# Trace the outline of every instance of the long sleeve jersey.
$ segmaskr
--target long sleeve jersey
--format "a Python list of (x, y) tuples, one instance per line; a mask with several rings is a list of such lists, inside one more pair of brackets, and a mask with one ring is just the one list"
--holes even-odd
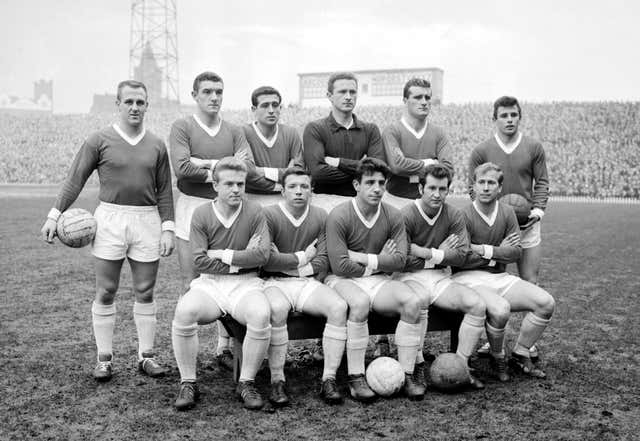
[(461, 210), (445, 203), (434, 217), (430, 218), (422, 208), (420, 200), (416, 200), (402, 208), (402, 213), (407, 233), (409, 246), (413, 244), (426, 248), (437, 249), (445, 239), (454, 234), (459, 238), (458, 247), (440, 253), (435, 251), (430, 263), (416, 256), (408, 255), (404, 271), (413, 271), (428, 268), (442, 269), (451, 266), (459, 266), (464, 265), (469, 249), (469, 243), (464, 216)]
[(90, 135), (82, 145), (75, 157), (54, 206), (62, 213), (75, 201), (92, 172), (97, 169), (100, 183), (99, 197), (100, 201), (119, 205), (142, 206), (158, 206), (159, 214), (162, 222), (174, 220), (174, 211), (169, 161), (165, 144), (159, 137), (145, 130), (135, 144), (127, 140), (111, 126)]
[(420, 197), (419, 187), (419, 180), (424, 179), (426, 165), (424, 160), (434, 159), (453, 171), (451, 146), (444, 132), (440, 127), (427, 123), (423, 132), (419, 133), (409, 129), (402, 120), (386, 128), (382, 134), (387, 162), (393, 174), (387, 185), (387, 191), (396, 196), (415, 199)]
[(252, 152), (256, 167), (265, 168), (265, 175), (253, 173), (247, 177), (247, 191), (251, 193), (273, 193), (275, 185), (281, 182), (282, 176), (287, 167), (297, 165), (304, 168), (304, 163), (302, 155), (302, 141), (296, 129), (285, 125), (278, 125), (274, 139), (269, 140), (264, 137), (255, 123), (243, 125), (243, 131)]
[[(354, 196), (355, 192), (352, 183), (358, 163), (365, 155), (385, 161), (383, 142), (378, 127), (374, 124), (361, 121), (353, 114), (353, 125), (348, 129), (337, 123), (332, 114), (327, 117), (310, 123), (305, 127), (303, 136), (304, 154), (304, 160), (312, 175), (315, 192), (348, 196)], [(326, 163), (324, 157), (339, 157), (339, 166), (335, 167)]]
[(502, 148), (494, 135), (486, 141), (475, 147), (471, 154), (469, 162), (469, 182), (471, 190), (473, 185), (473, 172), (476, 167), (486, 162), (491, 162), (501, 167), (504, 175), (501, 195), (514, 193), (522, 195), (531, 203), (533, 208), (545, 210), (549, 196), (549, 182), (547, 170), (545, 152), (540, 142), (532, 138), (522, 135), (520, 141), (515, 148), (509, 153)]
[[(256, 270), (268, 262), (270, 247), (270, 240), (265, 217), (261, 205), (244, 199), (240, 208), (229, 219), (225, 219), (215, 208), (214, 202), (203, 204), (195, 210), (192, 219), (190, 234), (190, 240), (194, 261), (195, 270), (199, 273), (220, 274)], [(227, 258), (221, 260), (209, 257), (207, 250), (226, 250)], [(250, 238), (255, 235), (260, 235), (260, 244), (257, 248), (247, 249)]]
[(195, 165), (190, 161), (191, 157), (202, 159), (211, 159), (218, 160), (244, 150), (249, 158), (246, 163), (250, 173), (253, 169), (254, 165), (252, 152), (241, 128), (222, 120), (217, 133), (207, 132), (196, 119), (194, 115), (175, 121), (171, 128), (169, 139), (169, 145), (171, 161), (177, 180), (177, 186), (182, 193), (189, 195), (203, 198), (214, 199), (217, 195), (208, 179), (210, 174), (207, 169)]
[[(264, 267), (266, 275), (274, 275), (281, 276), (286, 275), (303, 276), (320, 275), (321, 277), (327, 273), (329, 268), (326, 243), (325, 226), (327, 214), (323, 209), (310, 205), (305, 212), (299, 219), (295, 219), (286, 208), (283, 202), (267, 207), (264, 211), (272, 243), (276, 246), (277, 251), (272, 250), (268, 262)], [(309, 262), (302, 266), (299, 258), (296, 253), (304, 252), (313, 241), (318, 241), (315, 245), (317, 252), (315, 257)]]
[[(342, 277), (359, 277), (376, 272), (382, 272), (389, 273), (403, 270), (407, 255), (407, 243), (406, 234), (401, 212), (395, 208), (385, 203), (381, 203), (376, 214), (371, 220), (367, 221), (358, 209), (355, 198), (336, 206), (329, 215), (326, 226), (327, 246), (330, 265), (333, 273)], [(350, 259), (348, 255), (349, 250), (374, 256), (378, 263), (373, 268), (356, 262)], [(392, 255), (380, 254), (385, 244), (391, 238), (397, 245), (396, 252)]]
[(508, 205), (497, 202), (494, 210), (489, 217), (482, 214), (473, 202), (463, 208), (466, 226), (471, 244), (492, 246), (492, 255), (489, 260), (474, 253), (469, 253), (465, 263), (457, 269), (453, 268), (454, 272), (464, 270), (483, 270), (494, 273), (505, 272), (507, 264), (516, 262), (520, 259), (522, 251), (521, 246), (501, 246), (503, 239), (513, 233), (520, 233), (516, 216), (513, 208)]

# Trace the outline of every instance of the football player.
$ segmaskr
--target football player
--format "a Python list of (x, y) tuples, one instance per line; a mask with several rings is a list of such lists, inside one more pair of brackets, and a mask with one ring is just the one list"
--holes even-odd
[(272, 330), (269, 354), (269, 365), (271, 370), (272, 392), (269, 400), (275, 405), (285, 405), (289, 401), (285, 391), (284, 367), (288, 336), (286, 327), (288, 314), (292, 310), (327, 318), (323, 334), (322, 343), (324, 350), (324, 368), (322, 376), (321, 397), (330, 404), (341, 403), (343, 398), (336, 385), (336, 372), (342, 358), (347, 337), (347, 304), (335, 291), (321, 282), (327, 274), (329, 268), (325, 235), (326, 211), (309, 203), (312, 189), (310, 173), (299, 167), (285, 169), (282, 178), (284, 199), (279, 204), (267, 207), (265, 213), (272, 242), (269, 260), (264, 269), (264, 275), (270, 277), (265, 284), (265, 292), (272, 309)]
[[(458, 335), (459, 341), (456, 354), (462, 358), (466, 365), (482, 333), (485, 323), (485, 303), (476, 292), (451, 280), (450, 266), (459, 266), (464, 264), (469, 246), (464, 217), (461, 211), (445, 202), (452, 178), (450, 169), (441, 164), (430, 164), (425, 169), (425, 180), (421, 190), (422, 196), (402, 209), (409, 243), (409, 253), (404, 271), (395, 275), (396, 279), (410, 286), (422, 299), (420, 342), (419, 348), (423, 346), (427, 325), (428, 306), (432, 304), (444, 310), (460, 311), (465, 313)], [(424, 380), (424, 361), (422, 350), (419, 350), (416, 367), (416, 375), (419, 380)], [(470, 374), (471, 384), (480, 390), (484, 385)]]
[(256, 166), (256, 172), (248, 177), (247, 186), (247, 193), (270, 194), (279, 193), (282, 189), (282, 176), (287, 167), (295, 165), (304, 167), (302, 156), (302, 142), (297, 130), (293, 127), (279, 123), (281, 108), (281, 95), (274, 87), (263, 86), (254, 90), (251, 96), (252, 110), (256, 121), (243, 126), (244, 134), (250, 146)]
[(470, 237), (471, 252), (463, 266), (456, 268), (453, 280), (476, 291), (486, 302), (487, 323), (486, 328), (492, 358), (500, 380), (506, 382), (509, 378), (505, 364), (505, 354), (503, 346), (505, 330), (510, 311), (516, 312), (523, 311), (527, 312), (522, 322), (519, 335), (509, 361), (515, 370), (537, 378), (545, 378), (545, 373), (530, 360), (530, 349), (542, 335), (550, 320), (555, 308), (555, 301), (549, 293), (536, 285), (506, 272), (506, 265), (520, 260), (522, 250), (521, 246), (520, 231), (514, 210), (509, 206), (499, 202), (498, 198), (502, 191), (503, 175), (501, 168), (494, 163), (484, 163), (474, 170), (474, 186), (475, 200), (464, 209), (466, 226)]
[(133, 288), (135, 299), (133, 314), (139, 340), (138, 359), (139, 370), (152, 377), (164, 376), (165, 370), (154, 358), (153, 346), (156, 329), (156, 306), (153, 295), (160, 257), (170, 255), (174, 247), (174, 214), (169, 160), (165, 144), (161, 138), (146, 130), (143, 123), (148, 104), (147, 90), (144, 84), (136, 81), (123, 81), (118, 85), (116, 104), (120, 119), (111, 126), (90, 135), (77, 153), (54, 206), (49, 213), (42, 229), (43, 240), (51, 243), (55, 234), (58, 216), (73, 204), (92, 172), (97, 169), (100, 183), (99, 204), (94, 213), (97, 223), (97, 229), (91, 252), (95, 257), (96, 295), (91, 310), (98, 362), (93, 372), (94, 378), (99, 381), (111, 380), (113, 356), (112, 342), (116, 316), (115, 296), (119, 285), (121, 270), (125, 257), (131, 266)]
[[(504, 96), (496, 100), (493, 107), (493, 119), (496, 129), (494, 135), (474, 148), (471, 154), (469, 164), (469, 185), (473, 198), (473, 170), (484, 162), (491, 162), (503, 169), (504, 179), (500, 196), (513, 193), (524, 196), (532, 205), (528, 222), (520, 226), (521, 236), (522, 255), (517, 264), (520, 277), (534, 284), (537, 283), (542, 254), (541, 243), (541, 221), (544, 215), (549, 195), (549, 184), (545, 152), (539, 141), (523, 134), (519, 129), (522, 113), (521, 107), (516, 97)], [(489, 353), (488, 343), (478, 351), (481, 356)], [(531, 350), (531, 356), (535, 361), (539, 357), (535, 345)]]
[(196, 208), (192, 216), (190, 242), (194, 258), (194, 266), (200, 276), (191, 282), (189, 290), (178, 300), (172, 326), (172, 339), (175, 356), (181, 377), (181, 384), (175, 406), (179, 410), (185, 410), (194, 406), (198, 396), (198, 388), (196, 382), (196, 364), (198, 348), (198, 325), (208, 324), (227, 314), (248, 328), (243, 344), (243, 355), (240, 377), (236, 392), (246, 408), (254, 410), (262, 407), (264, 402), (254, 383), (257, 371), (268, 350), (271, 333), (269, 304), (263, 292), (263, 282), (258, 276), (258, 268), (266, 263), (269, 257), (270, 241), (265, 218), (261, 206), (255, 202), (243, 200), (247, 168), (243, 161), (236, 158), (227, 157), (218, 161), (214, 169), (213, 180), (217, 198)]
[(424, 383), (413, 377), (422, 326), (420, 319), (421, 299), (407, 285), (392, 279), (391, 273), (403, 270), (407, 254), (406, 232), (400, 211), (381, 201), (390, 172), (385, 163), (375, 158), (365, 158), (359, 162), (353, 181), (356, 196), (336, 207), (329, 215), (327, 222), (327, 247), (332, 274), (328, 276), (325, 283), (336, 290), (347, 302), (349, 309), (347, 325), (347, 358), (350, 394), (356, 399), (364, 401), (372, 399), (375, 395), (365, 380), (365, 353), (369, 338), (369, 333), (367, 321), (370, 309), (385, 315), (400, 316), (395, 335), (395, 341), (398, 347), (398, 359), (405, 373), (404, 393), (411, 399), (422, 399), (425, 391)]
[[(232, 156), (244, 161), (249, 170), (253, 170), (253, 155), (241, 128), (222, 120), (220, 113), (223, 100), (224, 84), (220, 76), (212, 72), (202, 72), (194, 80), (191, 94), (197, 105), (196, 111), (193, 115), (178, 119), (172, 125), (169, 139), (170, 155), (174, 171), (176, 175), (179, 194), (176, 204), (176, 231), (178, 258), (184, 281), (187, 286), (198, 275), (194, 267), (189, 240), (191, 218), (195, 208), (214, 199), (218, 195), (211, 184), (213, 177), (212, 173), (216, 163), (222, 158)], [(229, 349), (229, 337), (223, 326), (218, 324), (218, 346), (216, 351), (218, 363), (228, 369), (232, 369), (232, 355)]]

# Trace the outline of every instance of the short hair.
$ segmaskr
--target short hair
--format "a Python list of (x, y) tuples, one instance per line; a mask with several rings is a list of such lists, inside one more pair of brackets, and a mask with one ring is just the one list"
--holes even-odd
[(308, 176), (311, 182), (312, 178), (311, 173), (306, 169), (299, 166), (293, 166), (288, 168), (283, 172), (282, 179), (282, 185), (284, 186), (286, 183), (286, 179), (290, 176)]
[(204, 81), (208, 81), (224, 83), (221, 77), (217, 74), (210, 71), (206, 71), (198, 75), (197, 75), (193, 82), (193, 91), (197, 93), (199, 90), (200, 83)]
[(391, 173), (389, 168), (386, 163), (381, 160), (374, 158), (368, 157), (360, 160), (357, 166), (355, 174), (355, 179), (359, 182), (361, 182), (363, 175), (372, 175), (377, 172), (382, 173), (386, 180), (388, 179)]
[(258, 98), (263, 95), (277, 95), (280, 105), (282, 102), (282, 97), (278, 90), (270, 86), (262, 86), (254, 90), (251, 95), (251, 100), (252, 106), (256, 107), (258, 104)]
[(354, 74), (350, 72), (337, 72), (330, 75), (328, 81), (327, 86), (327, 90), (329, 93), (333, 93), (334, 83), (339, 80), (351, 80), (355, 81), (357, 89), (358, 84), (358, 80)]
[(133, 80), (124, 80), (119, 83), (117, 87), (117, 93), (116, 97), (119, 102), (121, 99), (121, 94), (122, 90), (126, 87), (134, 88), (142, 88), (145, 92), (148, 101), (148, 93), (145, 84), (139, 81)]
[(238, 159), (234, 157), (228, 156), (218, 161), (215, 166), (213, 172), (213, 179), (217, 181), (219, 177), (219, 173), (226, 170), (230, 170), (239, 172), (248, 173), (247, 167), (243, 161)]
[(493, 111), (493, 119), (496, 120), (497, 118), (498, 107), (510, 107), (515, 106), (517, 107), (520, 118), (522, 118), (522, 111), (520, 105), (518, 101), (515, 97), (511, 96), (503, 96), (499, 98), (494, 102)]
[(447, 186), (449, 187), (451, 185), (453, 177), (453, 173), (451, 169), (441, 164), (429, 164), (425, 169), (425, 177), (422, 183), (424, 185), (426, 182), (426, 178), (430, 175), (437, 179), (442, 179), (447, 178), (448, 182)]
[(494, 171), (498, 173), (498, 184), (502, 184), (504, 176), (502, 169), (497, 165), (491, 162), (486, 162), (476, 167), (473, 174), (474, 178), (474, 182), (476, 181), (478, 176), (486, 173), (490, 171)]
[(428, 80), (421, 78), (414, 77), (408, 80), (405, 84), (403, 90), (403, 98), (409, 98), (410, 87), (416, 87), (431, 88), (431, 84)]

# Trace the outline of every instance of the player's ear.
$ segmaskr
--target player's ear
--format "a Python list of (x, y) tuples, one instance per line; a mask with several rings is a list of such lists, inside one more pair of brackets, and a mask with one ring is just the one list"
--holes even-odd
[(253, 105), (251, 107), (251, 111), (254, 112), (257, 110), (257, 107)]
[(197, 91), (193, 90), (192, 89), (191, 94), (192, 98), (195, 100), (197, 95)]
[(357, 192), (358, 192), (360, 184), (361, 183), (357, 180), (355, 178), (352, 182), (352, 184), (354, 188), (356, 191)]
[(423, 195), (424, 187), (425, 186), (421, 183), (418, 183), (418, 191), (421, 196)]

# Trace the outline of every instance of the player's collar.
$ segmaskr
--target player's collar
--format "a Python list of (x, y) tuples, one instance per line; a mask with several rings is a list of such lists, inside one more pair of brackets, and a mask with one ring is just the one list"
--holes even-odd
[(328, 119), (329, 119), (329, 123), (333, 132), (337, 132), (341, 129), (351, 130), (349, 129), (360, 129), (363, 127), (361, 122), (358, 119), (355, 114), (352, 113), (351, 123), (347, 128), (341, 124), (337, 122), (332, 113), (330, 113)]
[(431, 226), (435, 224), (443, 210), (444, 204), (442, 205), (436, 214), (433, 218), (430, 218), (423, 209), (421, 205), (420, 199), (415, 199), (414, 202), (420, 214), (425, 221)]
[(517, 138), (514, 142), (507, 144), (504, 143), (500, 138), (497, 133), (494, 133), (494, 137), (499, 147), (507, 154), (511, 154), (519, 145), (521, 141), (523, 136), (521, 132), (518, 132)]
[(255, 121), (251, 124), (257, 135), (260, 139), (268, 148), (272, 148), (276, 141), (278, 136), (279, 130), (279, 124), (276, 124), (276, 129), (274, 134), (272, 138), (270, 139), (266, 138), (259, 128), (257, 122)]
[(478, 208), (477, 201), (473, 201), (473, 207), (482, 219), (488, 226), (492, 227), (494, 224), (496, 220), (499, 208), (499, 202), (496, 202), (495, 207), (493, 211), (490, 215), (491, 216), (487, 216)]
[(112, 127), (118, 134), (120, 136), (129, 144), (133, 146), (137, 145), (144, 137), (146, 133), (146, 130), (143, 126), (143, 129), (141, 133), (135, 137), (133, 138), (129, 137), (118, 125), (114, 123)]
[(293, 226), (297, 228), (300, 227), (307, 217), (310, 209), (308, 203), (305, 210), (301, 216), (297, 219), (290, 213), (286, 207), (284, 201), (279, 201), (278, 205), (287, 219), (290, 221)]
[(376, 213), (371, 220), (372, 221), (367, 221), (363, 214), (360, 211), (357, 205), (356, 200), (355, 198), (352, 198), (352, 204), (357, 216), (365, 226), (367, 229), (371, 229), (374, 226), (378, 219), (380, 215), (381, 209), (381, 202), (378, 206), (377, 212)]
[(243, 206), (242, 200), (238, 208), (229, 218), (225, 218), (217, 209), (215, 205), (215, 200), (211, 202), (213, 212), (216, 217), (225, 228), (228, 229), (230, 228), (238, 217), (241, 211)]
[(209, 136), (214, 137), (217, 135), (220, 130), (222, 122), (222, 117), (219, 117), (219, 121), (217, 125), (211, 128), (204, 124), (199, 118), (196, 114), (193, 114), (193, 117), (196, 122)]
[(407, 122), (404, 116), (402, 116), (400, 120), (400, 121), (407, 130), (417, 139), (421, 139), (424, 135), (427, 129), (428, 125), (428, 120), (425, 121), (425, 124), (423, 128), (419, 131), (415, 131), (413, 127)]

